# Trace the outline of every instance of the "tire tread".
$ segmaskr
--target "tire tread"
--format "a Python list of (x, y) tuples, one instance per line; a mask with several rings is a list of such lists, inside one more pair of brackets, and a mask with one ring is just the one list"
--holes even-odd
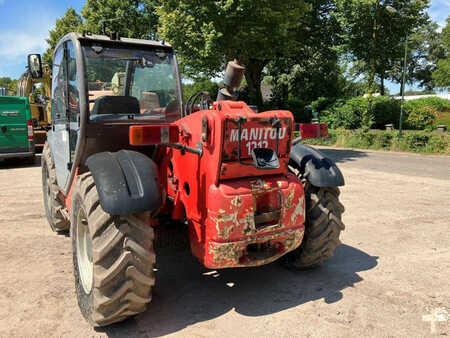
[(336, 247), (341, 244), (339, 237), (341, 231), (345, 229), (345, 225), (342, 221), (342, 214), (345, 210), (343, 206), (339, 201), (340, 190), (336, 187), (331, 187), (319, 188), (306, 184), (305, 193), (307, 201), (307, 217), (305, 233), (303, 241), (299, 248), (288, 254), (284, 257), (283, 262), (288, 268), (303, 270), (313, 268), (322, 265), (324, 261), (332, 257)]
[(93, 178), (90, 172), (79, 176), (74, 193), (78, 194), (88, 213), (88, 225), (92, 240), (94, 271), (94, 286), (92, 292), (93, 301), (91, 311), (83, 311), (81, 302), (79, 302), (83, 315), (95, 326), (105, 326), (123, 320), (132, 315), (145, 311), (147, 303), (151, 302), (151, 289), (155, 282), (153, 268), (155, 261), (155, 256), (152, 243), (154, 235), (151, 227), (134, 215), (126, 216), (112, 216), (106, 213), (101, 207)]

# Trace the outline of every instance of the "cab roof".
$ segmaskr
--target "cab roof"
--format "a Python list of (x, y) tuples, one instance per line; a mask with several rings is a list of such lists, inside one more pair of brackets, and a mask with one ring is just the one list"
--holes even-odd
[(164, 49), (173, 50), (171, 45), (163, 41), (148, 40), (140, 39), (128, 38), (120, 37), (120, 39), (112, 39), (109, 37), (104, 35), (100, 35), (84, 33), (78, 33), (72, 32), (63, 37), (59, 42), (57, 47), (63, 42), (69, 40), (75, 39), (81, 41), (90, 41), (94, 42), (96, 41), (101, 42), (112, 43), (116, 45), (128, 45), (154, 47), (156, 47)]

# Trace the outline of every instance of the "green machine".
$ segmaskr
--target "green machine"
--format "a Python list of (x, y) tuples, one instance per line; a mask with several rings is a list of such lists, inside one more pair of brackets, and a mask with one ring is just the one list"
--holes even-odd
[(0, 96), (0, 160), (7, 158), (27, 158), (30, 162), (34, 163), (35, 150), (33, 130), (29, 100), (25, 97)]

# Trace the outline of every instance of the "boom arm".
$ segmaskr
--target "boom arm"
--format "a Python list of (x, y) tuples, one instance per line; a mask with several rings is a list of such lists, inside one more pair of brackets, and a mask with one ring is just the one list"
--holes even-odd
[[(36, 84), (41, 83), (42, 85), (43, 95), (47, 97), (51, 97), (51, 74), (49, 66), (46, 64), (43, 68), (43, 76), (40, 78), (33, 78), (28, 70), (22, 74), (18, 82), (17, 92), (17, 96), (25, 97), (29, 98), (31, 104), (36, 104), (31, 96), (33, 87)], [(51, 105), (48, 104), (46, 108), (46, 113), (43, 120), (38, 118), (39, 125), (46, 124), (50, 124), (51, 118)]]

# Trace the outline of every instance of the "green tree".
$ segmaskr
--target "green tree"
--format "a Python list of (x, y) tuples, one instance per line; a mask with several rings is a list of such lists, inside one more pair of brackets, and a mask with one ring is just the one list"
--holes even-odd
[(67, 34), (71, 32), (80, 32), (83, 28), (83, 24), (81, 16), (71, 7), (69, 7), (61, 18), (57, 19), (55, 24), (55, 28), (49, 31), (49, 36), (46, 40), (49, 46), (43, 56), (43, 61), (50, 65), (52, 64), (53, 54), (55, 48), (60, 39)]
[(345, 48), (355, 63), (359, 63), (360, 70), (367, 74), (369, 94), (373, 92), (376, 77), (378, 76), (384, 89), (384, 81), (388, 76), (387, 72), (395, 61), (402, 60), (404, 43), (405, 39), (428, 22), (428, 16), (425, 11), (429, 5), (429, 0), (338, 0), (335, 14), (342, 27), (342, 37)]
[(146, 0), (142, 1), (136, 0), (88, 0), (81, 11), (84, 21), (85, 19), (84, 29), (93, 33), (102, 34), (102, 22), (105, 22), (107, 29), (107, 34), (114, 32), (118, 32), (123, 37), (149, 39), (157, 30), (158, 17), (155, 12), (155, 6), (159, 5), (162, 1), (156, 1)]
[(159, 34), (176, 48), (180, 56), (182, 68), (185, 74), (193, 78), (209, 76), (216, 76), (222, 72), (227, 61), (237, 58), (246, 66), (246, 79), (252, 103), (262, 106), (261, 84), (264, 68), (272, 61), (278, 58), (296, 55), (301, 45), (298, 36), (306, 12), (309, 8), (303, 1), (291, 0), (278, 1), (268, 0), (255, 1), (251, 0), (204, 1), (184, 0), (168, 0), (156, 10), (160, 17)]
[[(415, 83), (427, 91), (431, 91), (436, 85), (434, 80), (432, 74), (436, 69), (438, 61), (443, 58), (445, 54), (444, 49), (441, 43), (441, 35), (438, 31), (439, 26), (434, 21), (420, 28), (417, 32), (412, 34), (408, 42), (409, 51), (407, 59), (408, 60), (407, 77), (410, 83)], [(401, 68), (402, 70), (401, 63), (399, 60), (392, 65), (390, 78), (400, 83)]]
[(17, 89), (17, 80), (9, 78), (10, 77), (0, 77), (0, 88), (6, 88), (7, 91), (6, 95), (16, 95)]
[(320, 97), (335, 98), (342, 95), (342, 90), (345, 86), (343, 82), (342, 71), (338, 61), (339, 57), (337, 48), (338, 42), (336, 37), (339, 27), (335, 19), (331, 14), (335, 9), (335, 2), (327, 0), (305, 0), (310, 9), (305, 15), (303, 21), (304, 25), (300, 29), (296, 39), (300, 46), (295, 54), (278, 58), (269, 63), (267, 70), (274, 88), (273, 101), (281, 108), (283, 104), (290, 100), (301, 100), (305, 103), (309, 103)]
[(8, 91), (8, 95), (15, 95), (17, 91), (17, 80), (9, 78), (10, 77), (0, 77), (0, 88), (6, 88)]
[(189, 97), (194, 94), (200, 91), (208, 91), (210, 94), (211, 99), (215, 100), (216, 99), (219, 88), (219, 84), (208, 79), (198, 79), (193, 83), (187, 83), (183, 84), (183, 89), (184, 99), (185, 103)]
[(49, 46), (43, 57), (44, 61), (51, 64), (54, 50), (59, 40), (65, 35), (70, 32), (80, 32), (85, 31), (97, 34), (102, 34), (102, 22), (105, 22), (107, 33), (118, 32), (122, 37), (141, 38), (148, 39), (156, 32), (157, 28), (158, 17), (155, 12), (155, 6), (161, 2), (146, 0), (141, 1), (131, 0), (106, 0), (102, 1), (92, 0), (88, 0), (82, 9), (81, 14), (78, 14), (72, 7), (68, 8), (64, 16), (56, 20), (55, 28), (49, 31), (49, 36), (46, 40)]
[(432, 76), (437, 86), (443, 89), (450, 89), (450, 15), (446, 20), (446, 25), (443, 29), (441, 35), (440, 42), (443, 49), (443, 57), (437, 61), (437, 65), (436, 69), (433, 73)]

